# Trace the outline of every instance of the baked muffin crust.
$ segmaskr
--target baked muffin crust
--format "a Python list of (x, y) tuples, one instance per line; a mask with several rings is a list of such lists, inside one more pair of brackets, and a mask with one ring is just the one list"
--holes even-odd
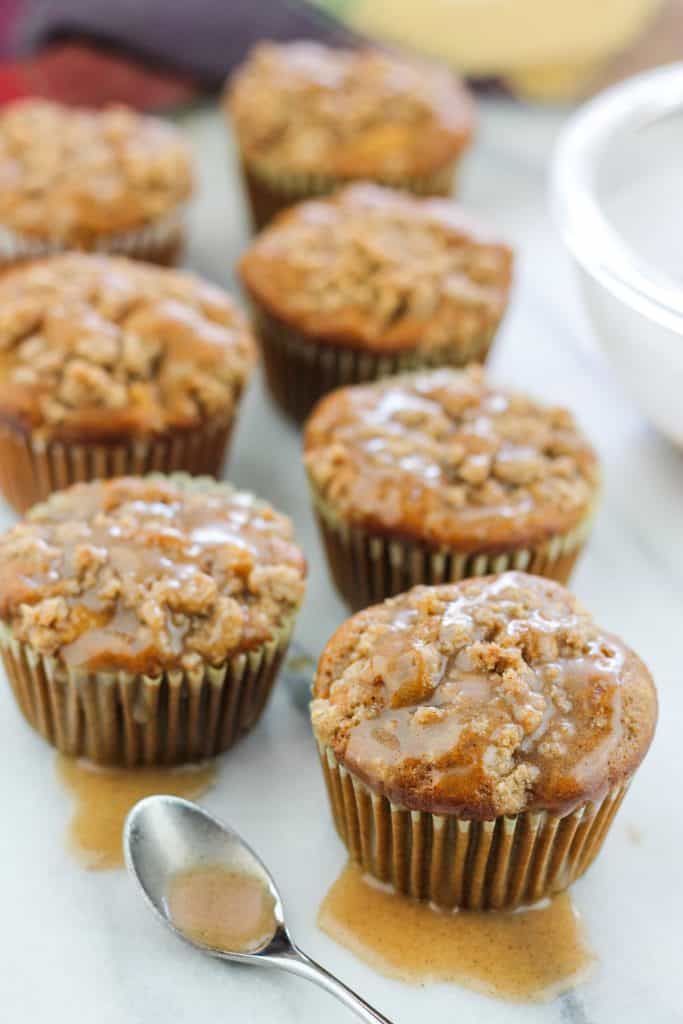
[(628, 779), (645, 755), (653, 736), (657, 710), (655, 687), (645, 665), (620, 639), (600, 629), (570, 592), (552, 581), (515, 572), (436, 587), (419, 587), (351, 617), (331, 639), (322, 656), (315, 681), (311, 720), (319, 742), (333, 751), (338, 761), (391, 801), (412, 809), (484, 820), (542, 808), (566, 813), (587, 799), (599, 799), (608, 789)]
[(119, 258), (80, 254), (57, 255), (19, 267), (0, 277), (0, 420), (56, 438), (82, 437), (107, 439), (128, 434), (162, 433), (176, 429), (189, 429), (209, 418), (230, 418), (253, 364), (255, 349), (245, 316), (224, 292), (194, 276)]
[(494, 553), (536, 543), (571, 530), (590, 514), (599, 480), (598, 458), (569, 413), (489, 384), (479, 367), (462, 371), (446, 369), (391, 378), (372, 384), (340, 389), (320, 401), (307, 424), (304, 443), (306, 467), (316, 495), (329, 513), (351, 525), (398, 538), (415, 539), (431, 547)]
[(412, 63), (374, 49), (351, 50), (335, 49), (310, 41), (281, 44), (263, 43), (255, 47), (228, 85), (225, 104), (234, 124), (242, 153), (248, 162), (283, 173), (323, 174), (338, 177), (397, 179), (428, 174), (451, 163), (467, 145), (472, 137), (474, 118), (472, 100), (462, 84), (449, 70), (431, 65)]
[(19, 235), (55, 241), (64, 246), (91, 248), (99, 238), (136, 231), (150, 225), (185, 203), (192, 190), (192, 166), (189, 148), (176, 129), (158, 119), (118, 106), (99, 111), (68, 107), (36, 98), (12, 103), (0, 115), (0, 224)]
[(70, 667), (92, 671), (117, 670), (155, 675), (168, 668), (191, 668), (205, 661), (215, 665), (274, 639), (288, 617), (296, 611), (303, 597), (305, 570), (304, 556), (292, 540), (291, 522), (264, 503), (223, 483), (179, 475), (171, 477), (122, 478), (77, 485), (53, 496), (0, 539), (0, 618), (20, 641)]
[(426, 354), (446, 348), (467, 350), (474, 340), (489, 336), (497, 326), (506, 308), (512, 273), (512, 251), (469, 218), (456, 203), (448, 200), (419, 198), (381, 186), (363, 184), (346, 187), (329, 198), (304, 202), (285, 211), (253, 241), (240, 262), (241, 279), (254, 299), (275, 316), (322, 343), (350, 346), (378, 352), (399, 352), (412, 348)]

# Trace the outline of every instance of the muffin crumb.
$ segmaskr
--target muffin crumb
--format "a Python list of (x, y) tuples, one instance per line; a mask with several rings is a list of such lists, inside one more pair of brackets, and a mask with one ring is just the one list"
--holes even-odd
[(192, 167), (190, 151), (178, 130), (160, 120), (120, 106), (99, 111), (75, 108), (38, 98), (9, 103), (0, 116), (0, 224), (21, 236), (38, 239), (46, 238), (65, 247), (93, 248), (97, 240), (140, 230), (177, 210), (189, 197), (192, 190)]
[[(490, 339), (505, 310), (511, 281), (512, 253), (504, 243), (492, 237), (450, 200), (420, 198), (378, 186), (362, 184), (348, 187), (328, 198), (308, 201), (286, 211), (252, 243), (240, 263), (240, 273), (251, 295), (275, 316), (332, 346), (343, 343), (375, 351), (398, 352), (412, 347), (426, 355), (444, 352), (468, 354), (475, 344)], [(419, 411), (406, 409), (403, 415), (419, 419)]]
[(53, 434), (77, 431), (110, 434), (162, 433), (175, 427), (185, 428), (211, 418), (230, 419), (254, 361), (254, 346), (246, 319), (226, 294), (189, 274), (145, 265), (119, 258), (69, 254), (52, 257), (9, 271), (0, 282), (0, 414), (12, 420), (17, 418)]
[(571, 530), (587, 517), (595, 500), (600, 477), (597, 456), (568, 413), (491, 385), (479, 367), (462, 371), (447, 369), (401, 376), (371, 384), (341, 389), (323, 400), (309, 419), (305, 434), (305, 462), (316, 497), (346, 522), (381, 534), (415, 537), (434, 547), (478, 551), (522, 545)]
[(457, 158), (470, 142), (474, 121), (473, 104), (466, 89), (451, 71), (424, 63), (410, 62), (374, 48), (354, 50), (331, 48), (318, 43), (297, 41), (281, 44), (266, 42), (257, 45), (229, 82), (225, 101), (243, 154), (250, 163), (287, 173), (310, 173), (345, 177), (394, 179), (433, 172)]
[(650, 743), (656, 715), (654, 687), (645, 666), (616, 638), (601, 631), (574, 597), (555, 582), (514, 572), (429, 588), (419, 587), (353, 616), (330, 640), (318, 666), (311, 717), (317, 740), (370, 786), (404, 807), (482, 818), (513, 815), (538, 807), (570, 810), (586, 799), (596, 799), (632, 772)]
[(252, 650), (274, 638), (299, 605), (303, 596), (305, 563), (292, 538), (291, 523), (268, 506), (224, 484), (196, 485), (188, 478), (157, 477), (80, 484), (57, 494), (0, 539), (0, 618), (12, 628), (18, 640), (29, 644), (36, 652), (59, 659), (64, 664), (96, 670), (116, 668), (153, 675), (170, 666), (192, 667), (199, 658), (216, 666), (235, 654)]

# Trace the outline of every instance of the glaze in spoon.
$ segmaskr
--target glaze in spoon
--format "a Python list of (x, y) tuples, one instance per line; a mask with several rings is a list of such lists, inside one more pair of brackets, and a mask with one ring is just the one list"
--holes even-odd
[[(279, 893), (265, 865), (235, 831), (220, 823), (197, 805), (176, 797), (160, 795), (143, 799), (131, 809), (124, 827), (123, 843), (126, 864), (156, 915), (182, 939), (209, 955), (238, 963), (280, 968), (312, 981), (335, 996), (367, 1024), (388, 1024), (392, 1023), (333, 975), (300, 950), (289, 935)], [(204, 902), (210, 909), (220, 905), (220, 888), (191, 899), (193, 878), (214, 885), (221, 872), (232, 891), (228, 903), (254, 919), (253, 934), (233, 932), (215, 927), (204, 927), (191, 916)]]

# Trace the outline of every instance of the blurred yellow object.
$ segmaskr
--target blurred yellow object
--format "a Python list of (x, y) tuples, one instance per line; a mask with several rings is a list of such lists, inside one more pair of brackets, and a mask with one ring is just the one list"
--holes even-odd
[(464, 74), (477, 77), (495, 76), (503, 79), (518, 94), (538, 99), (569, 99), (584, 92), (605, 63), (631, 45), (662, 6), (663, 0), (386, 0), (314, 0), (317, 4), (361, 33), (407, 46), (450, 63)]

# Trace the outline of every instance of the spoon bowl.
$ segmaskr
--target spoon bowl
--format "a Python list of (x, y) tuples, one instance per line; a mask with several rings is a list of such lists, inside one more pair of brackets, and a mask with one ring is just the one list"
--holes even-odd
[[(132, 808), (125, 822), (123, 844), (126, 866), (140, 886), (151, 908), (163, 922), (185, 941), (209, 953), (241, 960), (263, 951), (270, 945), (279, 931), (286, 932), (281, 898), (273, 880), (262, 861), (235, 831), (220, 823), (197, 805), (181, 798), (159, 795), (143, 799)], [(273, 900), (273, 914), (276, 926), (271, 937), (259, 948), (248, 953), (209, 946), (183, 931), (171, 917), (168, 902), (169, 888), (173, 878), (186, 871), (204, 866), (219, 866), (237, 873), (254, 877), (268, 889)]]
[[(282, 901), (272, 877), (258, 856), (234, 830), (219, 822), (196, 804), (177, 797), (160, 795), (144, 798), (131, 809), (124, 826), (123, 841), (125, 861), (130, 874), (137, 881), (148, 904), (160, 920), (184, 941), (205, 953), (221, 959), (247, 964), (278, 967), (308, 979), (334, 995), (367, 1024), (391, 1024), (391, 1022), (336, 977), (301, 951), (292, 939), (286, 926)], [(171, 915), (168, 899), (171, 883), (184, 873), (203, 868), (217, 868), (256, 880), (268, 890), (273, 901), (274, 930), (259, 947), (245, 952), (207, 944), (179, 927)]]

